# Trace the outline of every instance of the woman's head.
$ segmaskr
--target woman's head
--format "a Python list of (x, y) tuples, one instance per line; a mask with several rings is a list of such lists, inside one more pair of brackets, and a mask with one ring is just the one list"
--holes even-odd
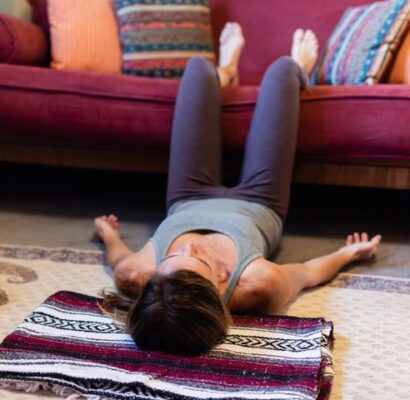
[(127, 329), (137, 344), (142, 348), (148, 350), (158, 350), (181, 354), (197, 354), (207, 351), (221, 339), (226, 334), (230, 318), (229, 313), (215, 286), (208, 280), (192, 271), (184, 270), (179, 270), (166, 275), (162, 274), (156, 274), (147, 282), (140, 297), (130, 309), (127, 320)]

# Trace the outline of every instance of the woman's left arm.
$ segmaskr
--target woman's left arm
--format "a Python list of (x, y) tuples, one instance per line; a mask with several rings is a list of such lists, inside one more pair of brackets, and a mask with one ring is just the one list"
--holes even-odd
[(378, 235), (369, 240), (367, 233), (354, 233), (353, 235), (349, 235), (346, 240), (346, 245), (333, 253), (310, 260), (305, 263), (278, 265), (263, 259), (261, 266), (266, 268), (267, 274), (264, 278), (259, 280), (259, 306), (261, 312), (268, 314), (277, 311), (295, 299), (302, 289), (313, 287), (330, 280), (339, 272), (341, 268), (350, 263), (356, 261), (361, 261), (371, 259), (374, 255), (381, 240), (381, 236)]
[(356, 232), (352, 235), (347, 235), (346, 244), (337, 251), (328, 255), (313, 259), (308, 261), (303, 264), (306, 270), (306, 286), (307, 288), (316, 286), (331, 279), (339, 272), (341, 268), (350, 263), (356, 261), (362, 261), (371, 259), (375, 254), (378, 246), (381, 241), (381, 235), (376, 235), (370, 241), (367, 233), (363, 232), (361, 235)]

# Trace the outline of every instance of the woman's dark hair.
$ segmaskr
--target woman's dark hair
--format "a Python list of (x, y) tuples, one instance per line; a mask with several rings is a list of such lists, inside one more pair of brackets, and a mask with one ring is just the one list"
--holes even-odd
[[(111, 313), (113, 317), (125, 321), (126, 328), (138, 346), (146, 350), (158, 350), (176, 354), (193, 355), (202, 353), (212, 348), (220, 339), (226, 335), (230, 319), (229, 312), (216, 288), (211, 282), (194, 272), (186, 270), (180, 270), (168, 275), (155, 274), (146, 284), (139, 298), (132, 305), (130, 300), (119, 301), (106, 293), (102, 309), (108, 309), (115, 307), (119, 314)], [(127, 318), (120, 317), (127, 313)]]

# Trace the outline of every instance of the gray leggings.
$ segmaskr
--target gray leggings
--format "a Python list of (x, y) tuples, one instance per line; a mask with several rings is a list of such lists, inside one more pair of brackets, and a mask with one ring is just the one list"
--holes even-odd
[(307, 78), (302, 69), (289, 57), (281, 57), (270, 65), (263, 78), (246, 144), (241, 174), (238, 185), (234, 187), (226, 187), (221, 184), (222, 170), (222, 137), (220, 128), (221, 118), (221, 91), (215, 67), (204, 58), (194, 57), (188, 62), (181, 81), (173, 120), (167, 193), (167, 207), (182, 199), (227, 198), (240, 199), (263, 204), (274, 210), (284, 221), (288, 210), (299, 119), (299, 91), (307, 84)]

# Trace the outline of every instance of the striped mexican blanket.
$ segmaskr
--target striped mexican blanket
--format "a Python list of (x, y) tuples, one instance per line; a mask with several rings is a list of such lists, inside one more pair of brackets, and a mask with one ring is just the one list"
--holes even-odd
[(72, 399), (215, 399), (328, 399), (332, 380), (331, 350), (333, 341), (331, 323), (319, 318), (270, 317), (236, 317), (227, 337), (206, 355), (194, 357), (181, 357), (159, 352), (143, 352), (137, 348), (129, 336), (99, 311), (97, 298), (63, 290), (51, 296), (28, 316), (0, 345), (0, 387), (32, 391), (47, 389)]

